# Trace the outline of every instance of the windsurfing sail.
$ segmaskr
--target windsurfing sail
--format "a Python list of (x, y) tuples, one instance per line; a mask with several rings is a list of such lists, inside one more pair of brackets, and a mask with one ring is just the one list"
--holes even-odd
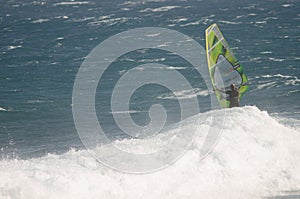
[(216, 23), (207, 28), (205, 32), (206, 40), (206, 50), (208, 66), (210, 76), (212, 83), (217, 99), (219, 103), (222, 108), (228, 108), (230, 104), (227, 94), (221, 91), (229, 90), (231, 84), (235, 84), (238, 89), (240, 99), (248, 89), (248, 80), (245, 74), (242, 66), (233, 54), (231, 49), (226, 41)]

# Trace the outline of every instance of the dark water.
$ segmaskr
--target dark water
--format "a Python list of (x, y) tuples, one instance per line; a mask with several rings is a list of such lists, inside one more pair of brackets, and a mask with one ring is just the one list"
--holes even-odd
[[(299, 119), (300, 107), (300, 70), (299, 65), (300, 57), (299, 53), (300, 7), (299, 2), (295, 0), (253, 1), (231, 1), (227, 0), (199, 1), (110, 1), (106, 0), (96, 1), (83, 1), (79, 2), (10, 0), (1, 2), (0, 9), (0, 126), (0, 145), (2, 157), (29, 157), (42, 155), (48, 152), (63, 152), (72, 147), (81, 147), (81, 143), (76, 132), (72, 115), (72, 90), (76, 74), (85, 57), (95, 47), (104, 40), (113, 35), (129, 29), (152, 26), (157, 27), (169, 28), (186, 34), (205, 46), (204, 31), (211, 23), (218, 23), (228, 42), (243, 65), (251, 83), (249, 92), (245, 96), (242, 105), (255, 105), (262, 110), (266, 110), (277, 117), (283, 118), (284, 122), (292, 126), (296, 126), (294, 119)], [(187, 76), (195, 88), (206, 89), (201, 78), (196, 76), (193, 69), (182, 59), (164, 52), (149, 50), (145, 53), (133, 52), (125, 55), (115, 62), (116, 67), (107, 72), (107, 79), (121, 71), (143, 63), (155, 62), (183, 68), (179, 71)], [(179, 117), (174, 110), (179, 107), (175, 99), (170, 99), (168, 103), (160, 97), (169, 95), (169, 91), (159, 87), (139, 89), (133, 97), (131, 107), (136, 113), (131, 114), (138, 124), (146, 124), (149, 119), (144, 112), (149, 109), (150, 105), (158, 102), (163, 103), (170, 114), (169, 123), (179, 121)], [(114, 127), (108, 98), (103, 97), (103, 93), (112, 88), (110, 84), (99, 89), (96, 98), (97, 113), (103, 120), (112, 137), (118, 136), (118, 129)], [(198, 97), (202, 102), (202, 111), (206, 111), (210, 102), (208, 96), (200, 93)]]

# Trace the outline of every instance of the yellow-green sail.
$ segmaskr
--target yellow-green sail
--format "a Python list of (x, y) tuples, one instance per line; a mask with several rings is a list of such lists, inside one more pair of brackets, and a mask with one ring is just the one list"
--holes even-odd
[(242, 65), (238, 61), (233, 54), (228, 44), (224, 38), (217, 25), (213, 24), (207, 28), (205, 32), (206, 40), (206, 47), (207, 59), (210, 76), (214, 89), (217, 99), (221, 107), (228, 108), (230, 104), (227, 97), (225, 93), (219, 91), (229, 89), (231, 84), (235, 84), (238, 88), (239, 92), (239, 98), (241, 98), (248, 89), (248, 85), (247, 84), (248, 80), (245, 74), (244, 74)]

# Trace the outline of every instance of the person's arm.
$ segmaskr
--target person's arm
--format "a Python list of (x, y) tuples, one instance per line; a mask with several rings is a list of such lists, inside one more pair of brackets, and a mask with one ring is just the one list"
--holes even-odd
[(221, 90), (216, 87), (214, 87), (215, 89), (216, 90), (223, 93), (228, 94), (230, 93), (227, 93), (231, 91), (229, 91)]
[(228, 95), (231, 93), (231, 90), (227, 91), (224, 92)]

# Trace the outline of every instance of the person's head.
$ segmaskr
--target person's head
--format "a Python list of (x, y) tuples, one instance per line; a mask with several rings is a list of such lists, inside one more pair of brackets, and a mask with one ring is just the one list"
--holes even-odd
[(235, 84), (231, 84), (230, 88), (231, 86), (231, 90), (234, 90), (236, 88)]

